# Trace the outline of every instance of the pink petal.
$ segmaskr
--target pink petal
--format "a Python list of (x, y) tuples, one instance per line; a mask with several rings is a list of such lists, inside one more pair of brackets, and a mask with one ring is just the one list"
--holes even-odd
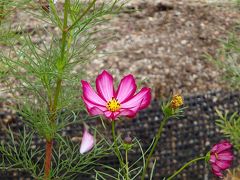
[(223, 174), (219, 171), (214, 171), (212, 168), (212, 171), (215, 175), (219, 177), (223, 177)]
[(99, 97), (96, 93), (92, 88), (88, 82), (82, 80), (81, 82), (82, 84), (82, 88), (84, 100), (87, 100), (93, 104), (104, 106), (106, 105), (106, 102), (100, 97)]
[(216, 153), (216, 152), (218, 148), (218, 144), (216, 144), (212, 147), (211, 152), (212, 153)]
[(216, 156), (213, 154), (211, 155), (210, 156), (210, 160), (208, 160), (212, 163), (215, 163), (217, 159), (216, 160)]
[(134, 77), (130, 74), (130, 75), (125, 76), (121, 81), (118, 87), (118, 89), (116, 95), (116, 100), (117, 98), (120, 103), (124, 103), (122, 102), (129, 100), (127, 99), (132, 97), (130, 96), (133, 96), (136, 91), (137, 88)]
[(109, 112), (109, 118), (113, 120), (115, 120), (119, 117), (122, 116), (126, 116), (130, 118), (133, 118), (136, 114), (136, 110), (135, 112), (127, 109), (123, 109), (121, 110), (116, 112), (112, 112), (111, 115)]
[(232, 144), (227, 141), (222, 141), (219, 143), (214, 145), (212, 149), (211, 148), (211, 153), (215, 153), (219, 154), (219, 153), (227, 150), (231, 150), (232, 146)]
[(97, 107), (94, 107), (88, 110), (89, 114), (93, 116), (100, 115), (104, 114), (104, 111), (103, 111)]
[(121, 108), (120, 111), (113, 112), (109, 111), (105, 111), (104, 113), (107, 118), (113, 120), (117, 119), (120, 116), (126, 116), (130, 118), (132, 118), (136, 116), (136, 114), (140, 107), (141, 103), (141, 102), (137, 105), (139, 106), (132, 107), (134, 108), (126, 109)]
[(220, 177), (222, 176), (221, 170), (217, 165), (213, 164), (211, 164), (213, 173), (217, 176), (221, 176)]
[(137, 112), (129, 109), (121, 109), (119, 115), (124, 116), (134, 116), (136, 113)]
[(104, 70), (100, 75), (99, 74), (96, 80), (96, 88), (99, 95), (100, 96), (106, 101), (108, 101), (114, 97), (114, 90), (113, 83), (113, 79), (112, 75), (108, 73), (108, 72)]
[(233, 160), (234, 157), (233, 156), (232, 152), (222, 152), (218, 154), (218, 159), (221, 160), (225, 160), (229, 161)]
[(142, 88), (139, 93), (138, 93), (129, 100), (122, 104), (121, 103), (121, 108), (126, 109), (130, 109), (136, 107), (140, 106), (139, 107), (138, 111), (139, 110), (146, 108), (150, 103), (151, 101), (151, 90), (152, 89), (144, 87), (146, 88)]
[(112, 112), (110, 111), (105, 111), (104, 114), (106, 118), (111, 119), (112, 119)]
[(231, 150), (232, 146), (233, 145), (228, 142), (226, 140), (225, 142), (219, 143), (218, 146), (216, 153), (218, 153), (219, 155), (219, 153), (224, 151), (227, 150)]
[(120, 112), (118, 110), (117, 112), (113, 112), (112, 115), (112, 120), (116, 120), (119, 116)]
[(119, 111), (113, 112), (109, 112), (111, 111), (105, 112), (104, 111), (105, 117), (107, 117), (108, 119), (115, 120), (120, 116), (134, 117), (136, 114), (136, 112), (126, 109), (124, 109)]
[(94, 107), (96, 107), (102, 111), (106, 111), (107, 110), (106, 106), (99, 105), (91, 102), (92, 101), (88, 101), (85, 97), (82, 97), (83, 100), (88, 110), (89, 110)]
[(128, 116), (126, 117), (132, 118), (136, 116), (137, 111), (127, 109), (123, 109), (125, 110), (121, 111), (119, 115), (124, 116)]
[(130, 118), (131, 118), (135, 117), (136, 113), (136, 111), (134, 111), (127, 109), (121, 109), (120, 111), (114, 112), (112, 113), (110, 117), (111, 117), (112, 120), (116, 120), (118, 117), (122, 116), (126, 116)]
[(80, 153), (83, 154), (91, 150), (93, 147), (95, 143), (94, 137), (86, 130), (88, 129), (84, 129), (84, 131), (82, 141), (80, 147)]
[(134, 118), (136, 115), (141, 105), (141, 101), (138, 105), (138, 106), (133, 107), (135, 108), (125, 109), (120, 109), (119, 117), (120, 116), (126, 116), (130, 118)]
[(94, 104), (87, 100), (83, 97), (82, 98), (86, 106), (87, 110), (88, 111), (90, 115), (94, 116), (97, 115), (101, 115), (105, 113), (103, 112), (107, 110), (107, 109), (106, 107)]
[(217, 160), (215, 164), (220, 168), (223, 170), (224, 170), (230, 167), (231, 163), (231, 161), (221, 161)]

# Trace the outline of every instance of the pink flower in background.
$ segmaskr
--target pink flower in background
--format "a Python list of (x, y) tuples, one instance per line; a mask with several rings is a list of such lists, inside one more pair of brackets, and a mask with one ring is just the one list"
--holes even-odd
[(95, 141), (94, 136), (89, 133), (87, 127), (84, 127), (84, 130), (82, 140), (80, 147), (80, 153), (83, 154), (91, 150), (93, 147), (95, 143)]
[(124, 77), (121, 81), (116, 91), (115, 91), (113, 82), (113, 78), (111, 74), (104, 70), (96, 79), (96, 93), (93, 89), (89, 83), (85, 81), (81, 81), (82, 83), (83, 96), (82, 97), (85, 104), (90, 115), (103, 115), (110, 120), (114, 120), (118, 117), (122, 116), (126, 116), (131, 118), (135, 117), (136, 113), (141, 110), (145, 108), (150, 104), (151, 98), (151, 89), (146, 87), (142, 88), (137, 94), (135, 94), (137, 88), (134, 77), (130, 74)]
[(210, 152), (210, 162), (212, 169), (213, 172), (216, 176), (223, 177), (223, 175), (221, 171), (225, 170), (229, 168), (233, 160), (232, 144), (231, 144), (227, 141), (223, 141), (219, 143), (215, 145), (214, 145)]

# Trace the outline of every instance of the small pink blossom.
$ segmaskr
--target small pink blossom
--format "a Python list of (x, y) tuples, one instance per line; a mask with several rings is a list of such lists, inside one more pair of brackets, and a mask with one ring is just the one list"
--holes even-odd
[(84, 130), (82, 140), (80, 147), (80, 153), (83, 154), (91, 150), (93, 147), (95, 143), (95, 141), (94, 136), (89, 133), (87, 127), (84, 127)]
[(82, 85), (83, 95), (82, 97), (85, 104), (90, 115), (94, 116), (97, 115), (104, 115), (107, 119), (114, 120), (121, 116), (126, 116), (132, 118), (136, 116), (137, 112), (145, 108), (150, 104), (151, 100), (151, 89), (146, 87), (143, 88), (136, 94), (137, 87), (133, 75), (129, 74), (122, 79), (116, 91), (115, 91), (113, 82), (113, 78), (111, 74), (104, 70), (96, 79), (96, 92), (88, 82), (82, 80)]
[(212, 171), (216, 176), (223, 177), (222, 171), (223, 171), (229, 168), (233, 160), (232, 144), (227, 141), (223, 141), (213, 146), (210, 152), (210, 162), (212, 169)]

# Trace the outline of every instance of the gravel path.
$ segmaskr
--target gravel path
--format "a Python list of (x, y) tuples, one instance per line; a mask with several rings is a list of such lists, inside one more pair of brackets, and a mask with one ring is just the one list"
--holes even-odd
[(95, 75), (103, 69), (110, 69), (115, 75), (118, 78), (127, 73), (133, 73), (139, 80), (153, 88), (157, 96), (168, 95), (172, 91), (179, 91), (185, 94), (197, 94), (212, 90), (220, 90), (227, 87), (219, 81), (220, 73), (209, 64), (204, 56), (207, 53), (215, 55), (219, 46), (219, 39), (224, 39), (237, 23), (239, 18), (239, 14), (231, 8), (224, 7), (220, 7), (215, 4), (207, 4), (203, 2), (186, 1), (170, 1), (166, 2), (158, 1), (142, 1), (138, 0), (128, 6), (140, 11), (132, 13), (124, 13), (112, 20), (108, 27), (113, 29), (114, 34), (117, 38), (100, 46), (99, 50), (103, 52), (116, 52), (111, 55), (94, 59), (87, 67), (87, 71), (90, 76)]
[[(131, 13), (125, 11), (105, 25), (98, 28), (111, 28), (115, 38), (98, 47), (99, 53), (112, 53), (107, 56), (100, 55), (94, 59), (85, 67), (89, 78), (93, 78), (104, 69), (111, 71), (118, 80), (124, 75), (130, 73), (134, 74), (140, 82), (153, 88), (157, 97), (168, 95), (172, 91), (182, 92), (185, 95), (202, 93), (211, 90), (219, 90), (227, 88), (224, 84), (219, 81), (220, 73), (209, 64), (204, 56), (207, 53), (215, 55), (219, 46), (219, 39), (224, 39), (237, 23), (240, 18), (240, 14), (228, 5), (224, 4), (213, 4), (206, 0), (132, 0), (127, 4), (127, 8), (137, 10)], [(33, 41), (39, 44), (51, 40), (42, 27), (44, 27), (51, 31), (56, 31), (56, 29), (36, 20), (31, 16), (18, 12), (14, 17), (16, 22), (23, 22), (27, 32), (31, 31)], [(104, 30), (98, 36), (107, 35)], [(61, 7), (61, 0), (58, 5)]]

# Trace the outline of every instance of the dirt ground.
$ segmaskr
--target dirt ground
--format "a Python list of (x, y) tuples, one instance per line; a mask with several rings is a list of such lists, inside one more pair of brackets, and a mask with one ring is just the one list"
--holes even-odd
[(219, 40), (227, 38), (229, 32), (232, 31), (238, 22), (240, 16), (237, 11), (225, 4), (211, 4), (204, 1), (163, 1), (143, 1), (137, 0), (128, 6), (139, 11), (132, 13), (122, 13), (109, 24), (117, 38), (101, 46), (100, 50), (106, 52), (118, 52), (106, 57), (94, 59), (87, 67), (89, 74), (96, 74), (102, 69), (111, 69), (117, 77), (128, 73), (132, 73), (140, 80), (151, 86), (155, 89), (156, 96), (167, 95), (172, 91), (179, 91), (185, 94), (198, 94), (208, 91), (221, 90), (227, 87), (219, 81), (221, 73), (212, 66), (205, 58), (206, 54), (216, 55), (217, 50), (220, 46)]
[[(240, 19), (240, 15), (235, 7), (223, 1), (216, 3), (212, 0), (132, 0), (126, 5), (127, 9), (135, 10), (131, 12), (125, 11), (114, 18), (107, 24), (98, 28), (107, 28), (111, 29), (115, 37), (104, 44), (102, 44), (98, 47), (99, 53), (111, 53), (107, 56), (100, 55), (96, 57), (85, 67), (89, 78), (95, 79), (95, 77), (101, 70), (106, 69), (113, 72), (114, 76), (118, 79), (129, 73), (133, 73), (142, 84), (146, 84), (154, 89), (155, 95), (157, 97), (169, 95), (171, 91), (180, 92), (186, 95), (198, 94), (210, 91), (226, 89), (226, 85), (220, 82), (221, 72), (217, 70), (207, 61), (205, 56), (207, 53), (215, 56), (220, 45), (219, 40), (226, 39), (229, 33), (234, 30)], [(37, 26), (46, 26), (48, 25), (37, 21), (33, 18), (17, 12), (14, 16), (17, 22), (24, 22), (24, 27), (28, 30), (36, 29)], [(48, 41), (49, 37), (41, 30), (35, 30), (32, 36), (34, 42), (39, 43), (43, 41)], [(99, 36), (106, 35), (104, 31), (99, 33)], [(61, 7), (61, 0), (57, 1)]]

